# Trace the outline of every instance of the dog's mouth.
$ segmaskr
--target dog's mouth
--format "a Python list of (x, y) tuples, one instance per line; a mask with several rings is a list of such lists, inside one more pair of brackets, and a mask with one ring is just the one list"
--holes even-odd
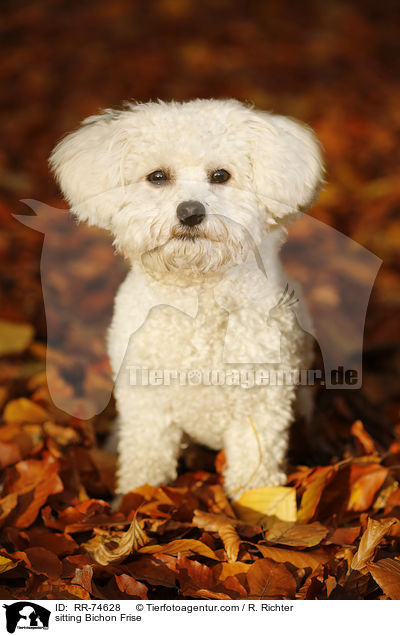
[(182, 227), (176, 226), (178, 227), (173, 228), (171, 232), (171, 238), (180, 240), (185, 241), (191, 241), (193, 242), (201, 238), (207, 238), (204, 232), (200, 231), (197, 227)]

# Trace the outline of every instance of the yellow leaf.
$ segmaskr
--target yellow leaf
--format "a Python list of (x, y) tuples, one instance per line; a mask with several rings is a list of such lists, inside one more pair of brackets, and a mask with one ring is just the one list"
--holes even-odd
[(10, 559), (6, 557), (0, 555), (0, 573), (2, 573), (14, 568), (17, 566), (17, 562), (13, 561)]
[(16, 323), (0, 320), (0, 356), (22, 353), (29, 345), (32, 341), (34, 334), (34, 328), (29, 324)]
[(24, 422), (40, 424), (49, 419), (49, 416), (43, 408), (26, 398), (19, 398), (9, 402), (4, 409), (3, 418), (6, 423), (20, 423)]
[(218, 573), (218, 580), (223, 581), (227, 578), (232, 576), (236, 576), (243, 573), (247, 573), (248, 569), (249, 569), (251, 564), (238, 561), (234, 563), (222, 563), (219, 565), (213, 567), (218, 568), (219, 575)]
[(286, 487), (266, 487), (246, 491), (233, 506), (238, 517), (248, 523), (270, 527), (272, 523), (277, 520), (288, 521), (296, 521), (297, 516), (296, 497), (296, 492), (294, 488)]

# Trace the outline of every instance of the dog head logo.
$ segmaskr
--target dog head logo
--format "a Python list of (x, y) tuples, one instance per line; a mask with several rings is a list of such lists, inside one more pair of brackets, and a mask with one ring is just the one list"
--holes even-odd
[(50, 616), (51, 612), (45, 608), (35, 603), (21, 601), (8, 605), (4, 604), (6, 615), (6, 626), (8, 633), (13, 634), (16, 629), (48, 629)]

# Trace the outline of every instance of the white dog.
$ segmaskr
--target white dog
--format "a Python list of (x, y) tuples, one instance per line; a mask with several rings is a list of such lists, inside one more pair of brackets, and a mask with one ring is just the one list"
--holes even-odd
[(303, 369), (311, 362), (304, 333), (283, 293), (285, 282), (277, 254), (285, 235), (285, 226), (313, 203), (321, 183), (323, 170), (318, 144), (310, 128), (285, 117), (256, 111), (234, 100), (197, 100), (184, 103), (127, 104), (124, 110), (109, 110), (85, 120), (80, 128), (61, 141), (51, 155), (51, 165), (73, 212), (81, 219), (109, 230), (115, 238), (115, 245), (132, 266), (118, 293), (108, 339), (119, 418), (119, 446), (118, 491), (122, 494), (145, 483), (159, 485), (175, 478), (178, 457), (186, 436), (213, 449), (226, 449), (224, 482), (227, 493), (236, 498), (245, 489), (285, 483), (284, 463), (289, 429), (298, 392), (293, 383), (268, 384), (268, 371)]

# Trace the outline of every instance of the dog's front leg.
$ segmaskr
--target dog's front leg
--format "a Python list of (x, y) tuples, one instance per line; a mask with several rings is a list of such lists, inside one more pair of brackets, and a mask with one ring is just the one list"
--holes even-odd
[(259, 396), (259, 403), (247, 411), (243, 410), (227, 429), (224, 436), (224, 445), (226, 456), (226, 468), (224, 474), (224, 486), (227, 493), (232, 499), (237, 499), (244, 491), (254, 488), (283, 485), (287, 479), (284, 471), (287, 451), (289, 427), (292, 419), (291, 396), (282, 396), (282, 391), (271, 389), (265, 401), (265, 396)]
[(124, 404), (117, 400), (120, 414), (119, 423), (117, 486), (117, 493), (123, 494), (146, 483), (156, 486), (167, 483), (176, 478), (177, 470), (177, 464), (182, 436), (182, 430), (172, 423), (170, 417), (164, 412), (156, 410), (154, 395), (152, 400), (141, 401), (141, 408), (132, 407), (132, 403)]

